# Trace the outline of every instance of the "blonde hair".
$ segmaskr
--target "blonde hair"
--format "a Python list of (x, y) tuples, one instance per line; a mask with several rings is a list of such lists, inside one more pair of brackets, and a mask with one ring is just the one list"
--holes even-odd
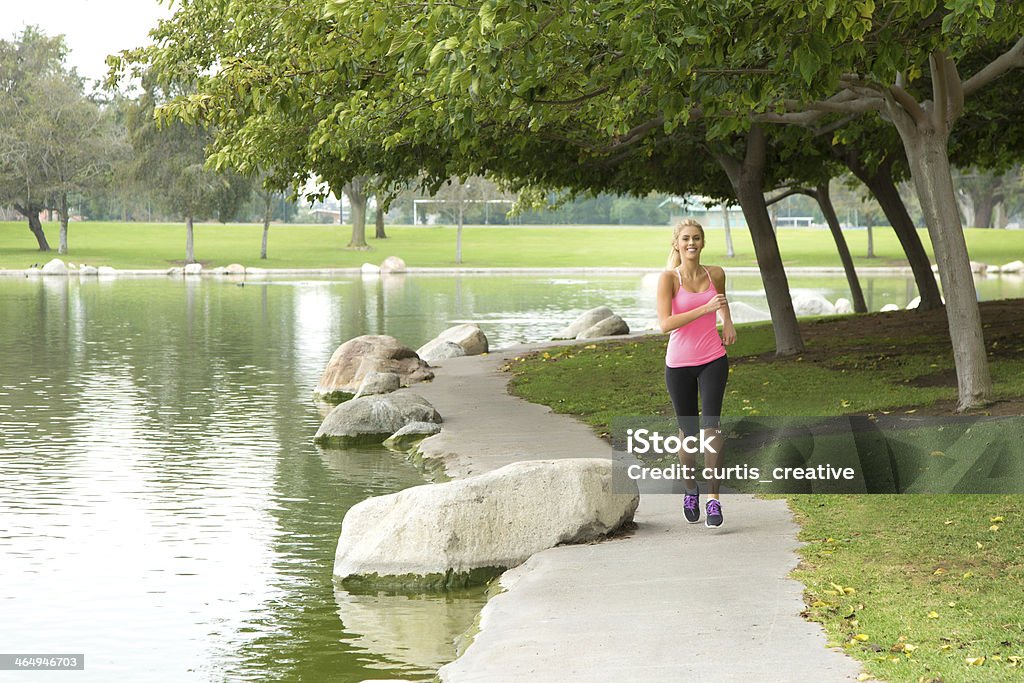
[(679, 235), (684, 228), (689, 227), (696, 227), (700, 232), (703, 241), (705, 237), (704, 228), (700, 223), (691, 218), (686, 218), (674, 226), (670, 252), (668, 256), (666, 269), (673, 270), (681, 264), (682, 260), (677, 245)]

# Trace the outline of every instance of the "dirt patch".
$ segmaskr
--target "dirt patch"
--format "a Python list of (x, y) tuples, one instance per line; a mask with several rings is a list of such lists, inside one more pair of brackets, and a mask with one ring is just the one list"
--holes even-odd
[(910, 386), (917, 387), (957, 387), (957, 376), (954, 368), (948, 368), (943, 370), (923, 375), (909, 379), (906, 383)]

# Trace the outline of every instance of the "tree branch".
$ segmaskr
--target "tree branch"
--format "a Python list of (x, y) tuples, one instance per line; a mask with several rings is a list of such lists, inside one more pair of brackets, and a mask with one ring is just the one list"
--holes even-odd
[(963, 95), (968, 97), (1011, 69), (1024, 67), (1024, 37), (1021, 37), (1009, 50), (995, 59), (963, 83)]
[(932, 86), (933, 111), (932, 121), (934, 128), (947, 132), (950, 128), (948, 124), (950, 113), (950, 94), (948, 88), (949, 84), (944, 61), (940, 51), (936, 50), (929, 54), (929, 64)]
[(795, 188), (791, 188), (771, 198), (766, 198), (765, 203), (766, 206), (770, 206), (790, 196), (799, 194), (803, 194), (808, 196), (815, 197), (814, 191), (803, 187), (799, 187)]
[(581, 103), (589, 99), (602, 95), (610, 90), (610, 86), (605, 86), (575, 98), (564, 100), (542, 100), (536, 99), (531, 102), (538, 104), (562, 106), (569, 106)]
[(888, 92), (899, 106), (910, 116), (917, 125), (921, 125), (927, 120), (927, 116), (916, 99), (911, 96), (901, 85), (902, 78), (898, 77), (897, 83), (889, 87)]

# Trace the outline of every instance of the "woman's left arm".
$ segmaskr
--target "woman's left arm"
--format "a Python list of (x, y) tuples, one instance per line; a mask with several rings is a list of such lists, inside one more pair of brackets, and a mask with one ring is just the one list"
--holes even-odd
[[(722, 335), (722, 340), (725, 345), (732, 345), (736, 340), (736, 333), (728, 303), (717, 311), (723, 322)], [(721, 294), (726, 294), (726, 276), (723, 268), (719, 267), (715, 267), (711, 272), (716, 290)]]

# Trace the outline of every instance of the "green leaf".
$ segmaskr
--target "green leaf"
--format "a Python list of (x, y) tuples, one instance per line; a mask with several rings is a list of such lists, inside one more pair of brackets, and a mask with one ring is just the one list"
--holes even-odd
[(810, 84), (814, 77), (818, 69), (819, 63), (818, 59), (812, 51), (804, 46), (798, 46), (794, 51), (794, 55), (801, 75), (806, 82)]

